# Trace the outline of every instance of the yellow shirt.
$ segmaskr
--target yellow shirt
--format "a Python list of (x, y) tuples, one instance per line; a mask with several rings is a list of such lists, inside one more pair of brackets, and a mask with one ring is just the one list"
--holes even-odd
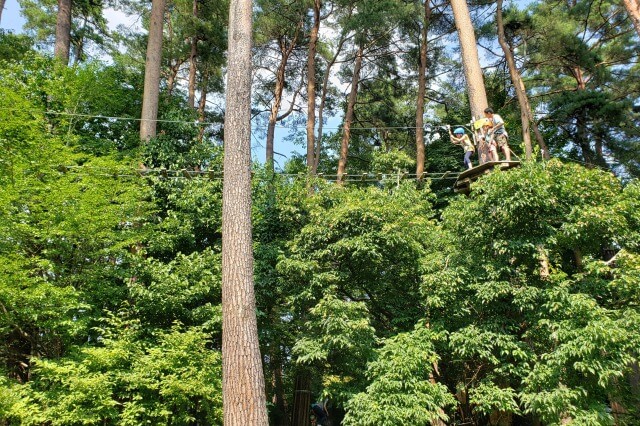
[(458, 137), (454, 135), (451, 138), (452, 143), (456, 144), (457, 145), (461, 145), (464, 151), (464, 152), (475, 151), (473, 144), (468, 136), (469, 135), (464, 134), (462, 137)]

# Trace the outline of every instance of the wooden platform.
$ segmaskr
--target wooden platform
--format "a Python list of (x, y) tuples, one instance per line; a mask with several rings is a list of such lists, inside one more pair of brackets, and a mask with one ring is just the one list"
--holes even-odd
[(520, 166), (520, 161), (498, 161), (496, 162), (488, 162), (472, 168), (460, 173), (460, 174), (454, 184), (453, 188), (455, 192), (465, 194), (469, 193), (471, 189), (470, 187), (472, 182), (476, 180), (483, 175), (489, 173), (495, 168), (504, 169), (504, 170)]

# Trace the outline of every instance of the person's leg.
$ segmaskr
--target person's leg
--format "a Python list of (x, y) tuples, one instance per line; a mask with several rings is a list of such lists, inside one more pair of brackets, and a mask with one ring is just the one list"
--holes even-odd
[(510, 150), (508, 144), (508, 140), (506, 136), (504, 135), (500, 135), (500, 146), (503, 152), (504, 152), (506, 162), (507, 161), (511, 161), (511, 155)]
[(491, 143), (489, 146), (491, 162), (492, 161), (496, 162), (500, 160), (499, 159), (495, 143)]
[(464, 159), (464, 163), (467, 168), (470, 169), (473, 167), (471, 160), (472, 151), (467, 151), (465, 154)]

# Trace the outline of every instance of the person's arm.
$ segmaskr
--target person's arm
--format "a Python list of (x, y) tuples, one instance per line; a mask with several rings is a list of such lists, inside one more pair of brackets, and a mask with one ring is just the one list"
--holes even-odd
[(492, 135), (494, 134), (496, 130), (502, 127), (503, 129), (504, 127), (504, 122), (503, 120), (499, 115), (497, 120), (495, 119), (496, 115), (494, 115), (492, 119), (493, 127), (491, 128), (489, 133)]
[(451, 127), (447, 125), (450, 138), (451, 143), (458, 145), (459, 143), (457, 139), (455, 137), (451, 131)]

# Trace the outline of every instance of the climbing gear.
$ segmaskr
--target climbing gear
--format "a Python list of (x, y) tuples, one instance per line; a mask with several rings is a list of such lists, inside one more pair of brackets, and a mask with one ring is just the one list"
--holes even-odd
[(461, 127), (456, 128), (453, 132), (455, 134), (464, 134), (465, 132), (463, 128)]

